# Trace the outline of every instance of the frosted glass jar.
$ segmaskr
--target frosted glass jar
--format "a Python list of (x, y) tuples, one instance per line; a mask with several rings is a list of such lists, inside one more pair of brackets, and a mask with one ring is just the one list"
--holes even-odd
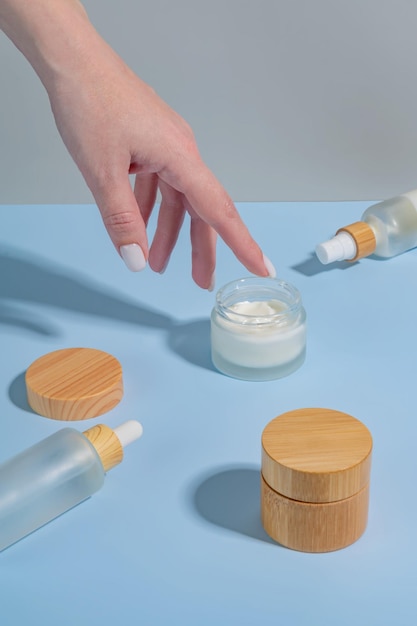
[(211, 342), (212, 360), (215, 367), (224, 374), (244, 380), (259, 381), (272, 380), (286, 376), (298, 369), (304, 361), (306, 350), (306, 316), (299, 291), (290, 284), (278, 279), (254, 277), (247, 277), (228, 283), (217, 292), (215, 305), (211, 315)]

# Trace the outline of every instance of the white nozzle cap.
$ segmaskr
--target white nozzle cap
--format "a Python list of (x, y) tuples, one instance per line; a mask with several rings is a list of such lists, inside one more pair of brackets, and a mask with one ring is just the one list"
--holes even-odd
[(354, 239), (347, 231), (341, 231), (331, 239), (316, 246), (316, 254), (319, 260), (323, 264), (327, 264), (339, 261), (353, 259), (357, 253), (357, 247)]
[(143, 427), (138, 421), (134, 420), (130, 420), (121, 424), (113, 429), (120, 442), (123, 448), (124, 448), (131, 443), (140, 438), (143, 432)]

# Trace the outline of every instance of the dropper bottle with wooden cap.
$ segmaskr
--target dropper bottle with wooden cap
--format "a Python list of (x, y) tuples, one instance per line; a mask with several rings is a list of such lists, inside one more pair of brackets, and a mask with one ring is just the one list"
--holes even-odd
[(142, 426), (138, 421), (130, 420), (113, 429), (101, 424), (93, 427), (83, 433), (71, 428), (64, 428), (6, 462), (0, 466), (0, 550), (4, 549), (91, 496), (102, 487), (106, 472), (122, 461), (124, 447), (140, 437), (142, 433)]
[(316, 254), (321, 263), (326, 264), (345, 260), (353, 262), (361, 258), (374, 254), (380, 257), (387, 258), (392, 257), (407, 251), (417, 246), (417, 189), (368, 207), (362, 216), (361, 220), (339, 229), (333, 238), (320, 244), (316, 248)]

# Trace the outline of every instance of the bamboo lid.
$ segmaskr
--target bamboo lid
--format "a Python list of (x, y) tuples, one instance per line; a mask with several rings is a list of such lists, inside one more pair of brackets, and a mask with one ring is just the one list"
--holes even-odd
[(368, 429), (358, 420), (350, 415), (329, 409), (309, 408), (289, 412), (275, 418), (264, 429), (262, 437), (262, 475), (267, 484), (276, 492), (294, 500), (313, 503), (335, 502), (352, 496), (368, 485), (370, 477), (372, 438)]
[(337, 231), (336, 235), (342, 232), (347, 232), (352, 236), (355, 242), (357, 251), (355, 256), (350, 259), (346, 259), (350, 262), (354, 262), (370, 255), (375, 251), (376, 245), (376, 240), (374, 232), (370, 226), (365, 222), (359, 221), (343, 227)]
[(122, 369), (118, 360), (110, 354), (99, 350), (87, 348), (70, 348), (49, 353), (41, 357), (32, 363), (27, 370), (25, 375), (28, 402), (32, 409), (39, 414), (52, 419), (68, 421), (82, 420), (96, 417), (110, 410), (118, 404), (123, 395)]
[(83, 433), (96, 449), (102, 463), (104, 471), (107, 472), (121, 462), (123, 459), (124, 454), (122, 445), (114, 430), (103, 424), (99, 424), (89, 429)]
[(99, 424), (83, 432), (84, 435), (94, 447), (101, 461), (104, 471), (107, 472), (117, 465), (123, 460), (124, 454), (124, 448), (136, 440), (141, 437), (143, 430), (142, 426), (137, 420), (129, 420), (112, 429), (103, 424)]

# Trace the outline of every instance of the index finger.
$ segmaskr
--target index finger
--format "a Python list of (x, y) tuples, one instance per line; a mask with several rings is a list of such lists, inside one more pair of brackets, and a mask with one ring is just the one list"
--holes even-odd
[(224, 188), (205, 164), (201, 162), (197, 167), (189, 168), (183, 168), (184, 173), (180, 180), (170, 184), (180, 185), (182, 192), (186, 197), (196, 214), (214, 229), (231, 249), (239, 260), (250, 272), (263, 277), (270, 276), (275, 276), (276, 272), (271, 262), (263, 253), (260, 247), (253, 238), (240, 216), (236, 207)]

